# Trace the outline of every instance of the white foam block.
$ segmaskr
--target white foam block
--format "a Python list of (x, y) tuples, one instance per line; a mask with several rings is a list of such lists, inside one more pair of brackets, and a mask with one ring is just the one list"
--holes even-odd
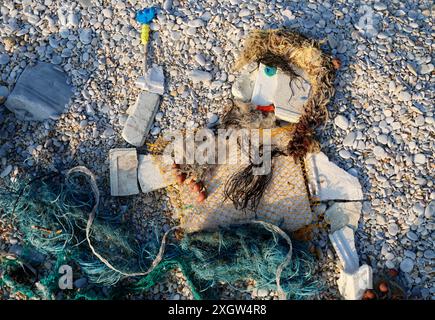
[(156, 94), (163, 95), (164, 91), (164, 77), (163, 68), (159, 66), (155, 65), (153, 67), (148, 69), (145, 76), (138, 78), (135, 83), (137, 87), (143, 90)]
[(360, 267), (355, 273), (348, 273), (343, 270), (341, 271), (340, 276), (337, 282), (338, 288), (341, 295), (347, 300), (360, 300), (363, 296), (364, 292), (368, 289), (373, 289), (373, 283), (372, 268), (365, 264)]
[(363, 200), (362, 188), (357, 178), (350, 174), (333, 163), (329, 161), (328, 157), (322, 152), (319, 153), (307, 155), (307, 162), (310, 167), (309, 185), (312, 193), (321, 199), (321, 201), (330, 200)]
[(137, 182), (137, 169), (138, 163), (136, 149), (134, 148), (118, 148), (109, 150), (110, 172), (110, 178), (111, 196), (125, 196), (137, 194), (139, 193)]
[(353, 273), (357, 271), (359, 267), (359, 258), (356, 250), (354, 238), (354, 233), (352, 229), (346, 226), (340, 229), (329, 235), (330, 240), (340, 260), (344, 270), (348, 273)]
[(159, 95), (157, 94), (144, 91), (140, 93), (133, 107), (128, 109), (128, 113), (129, 115), (126, 121), (123, 129), (122, 136), (127, 142), (137, 147), (139, 147), (143, 145), (153, 123), (156, 112), (157, 113), (159, 102)]
[(138, 177), (140, 186), (143, 193), (147, 193), (153, 191), (163, 188), (175, 183), (175, 176), (171, 172), (169, 166), (163, 166), (160, 168), (151, 155), (139, 155)]
[(362, 208), (362, 204), (359, 202), (339, 202), (334, 204), (325, 212), (325, 220), (330, 224), (331, 228), (331, 232), (335, 232), (345, 226), (349, 226), (355, 231), (356, 231), (361, 213)]
[(302, 73), (298, 70), (296, 70), (299, 77), (291, 79), (290, 76), (279, 70), (274, 74), (276, 75), (268, 76), (265, 71), (266, 66), (264, 64), (260, 64), (252, 95), (252, 103), (256, 105), (268, 105), (273, 104), (275, 107), (275, 113), (276, 117), (282, 120), (294, 123), (298, 122), (300, 117), (304, 111), (304, 106), (309, 97), (311, 86), (309, 82), (304, 78)]

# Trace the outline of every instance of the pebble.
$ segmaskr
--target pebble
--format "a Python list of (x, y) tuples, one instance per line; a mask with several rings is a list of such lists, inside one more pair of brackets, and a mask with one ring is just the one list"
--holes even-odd
[(388, 225), (388, 232), (391, 236), (395, 236), (397, 235), (399, 231), (399, 228), (396, 223), (392, 223)]
[(350, 132), (345, 138), (343, 141), (343, 145), (346, 146), (350, 147), (353, 146), (354, 142), (356, 139), (356, 133), (354, 132)]
[(351, 154), (348, 150), (343, 150), (345, 149), (339, 151), (339, 155), (344, 159), (350, 159), (352, 155)]
[(411, 95), (410, 93), (406, 91), (403, 91), (399, 93), (398, 97), (399, 101), (401, 101), (406, 102), (411, 100)]
[(421, 165), (426, 163), (426, 156), (423, 154), (419, 153), (414, 156), (414, 161), (417, 165)]
[(206, 62), (206, 61), (205, 57), (201, 54), (196, 54), (195, 57), (194, 56), (196, 62), (201, 66), (205, 66)]
[(387, 9), (387, 5), (383, 3), (379, 2), (378, 2), (374, 4), (374, 9), (378, 11), (383, 11)]
[(9, 175), (11, 172), (13, 168), (12, 165), (8, 165), (0, 174), (0, 178), (2, 178), (2, 179)]
[(191, 71), (190, 76), (191, 80), (195, 83), (200, 82), (204, 82), (211, 81), (212, 77), (212, 75), (208, 72), (196, 69)]
[(334, 123), (340, 128), (344, 130), (347, 130), (348, 126), (349, 128), (349, 123), (348, 119), (344, 116), (343, 115), (339, 115), (334, 119)]
[(80, 278), (74, 281), (74, 287), (79, 288), (79, 289), (83, 288), (87, 286), (88, 282), (87, 278), (83, 277), (81, 278)]
[(151, 130), (151, 135), (156, 136), (161, 132), (161, 128), (159, 127), (153, 127)]
[(191, 20), (188, 22), (188, 26), (194, 28), (203, 27), (205, 24), (203, 20), (199, 19), (194, 19), (196, 20)]
[(404, 258), (400, 264), (400, 269), (402, 272), (409, 273), (413, 270), (414, 266), (414, 262), (409, 258)]
[(246, 17), (250, 15), (251, 15), (251, 14), (250, 10), (246, 9), (241, 9), (239, 13), (239, 16), (242, 17)]
[(79, 31), (79, 38), (81, 42), (85, 45), (90, 44), (92, 39), (92, 30), (90, 29), (83, 29)]
[(435, 254), (434, 250), (428, 249), (429, 250), (425, 250), (424, 253), (424, 257), (427, 259), (431, 260), (435, 259)]
[(6, 99), (7, 98), (9, 94), (9, 90), (8, 87), (4, 86), (0, 86), (0, 104), (2, 101), (2, 99)]
[(386, 157), (387, 155), (385, 151), (382, 147), (378, 146), (375, 146), (373, 149), (373, 154), (374, 154), (376, 158), (382, 159)]
[(382, 134), (377, 136), (377, 141), (382, 144), (385, 145), (386, 145), (388, 141), (388, 137), (385, 135)]
[(7, 54), (0, 54), (0, 65), (5, 65), (9, 63), (10, 59), (9, 55)]
[(163, 4), (163, 9), (167, 11), (170, 11), (172, 9), (173, 1), (171, 0), (165, 0)]
[(424, 216), (428, 219), (432, 218), (435, 214), (435, 201), (433, 200), (427, 205), (424, 212)]
[(413, 232), (412, 231), (408, 231), (406, 235), (407, 235), (408, 239), (410, 239), (412, 241), (416, 241), (418, 240), (418, 236)]
[(434, 65), (432, 64), (424, 64), (420, 66), (420, 67), (419, 73), (422, 75), (431, 74), (434, 69)]

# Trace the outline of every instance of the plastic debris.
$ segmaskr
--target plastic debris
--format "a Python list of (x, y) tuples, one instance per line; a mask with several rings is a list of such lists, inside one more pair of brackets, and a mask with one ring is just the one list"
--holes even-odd
[(110, 172), (110, 180), (111, 196), (127, 196), (137, 194), (139, 193), (137, 182), (137, 171), (138, 163), (136, 149), (134, 148), (119, 148), (109, 150)]
[(267, 66), (261, 63), (260, 64), (252, 95), (252, 103), (256, 105), (266, 105), (273, 104), (275, 107), (275, 113), (278, 118), (293, 123), (297, 123), (304, 112), (304, 106), (308, 99), (311, 87), (308, 81), (301, 76), (293, 79), (290, 76), (274, 67)]
[(362, 299), (365, 291), (373, 288), (373, 281), (372, 268), (364, 263), (357, 271), (353, 273), (348, 273), (343, 270), (340, 273), (339, 280), (338, 278), (337, 283), (339, 290), (340, 294), (347, 300), (358, 300)]
[(356, 231), (361, 213), (362, 208), (362, 204), (359, 202), (345, 202), (343, 203), (335, 203), (326, 211), (325, 216), (325, 220), (330, 224), (332, 233), (346, 226), (350, 227), (355, 231)]
[(137, 79), (135, 83), (138, 88), (151, 92), (156, 94), (163, 95), (164, 91), (164, 80), (163, 67), (154, 65), (153, 67), (147, 70), (146, 75)]
[(155, 16), (156, 15), (156, 11), (154, 7), (149, 7), (151, 8), (146, 8), (141, 10), (136, 13), (136, 21), (141, 24), (149, 24)]
[(141, 42), (143, 45), (147, 45), (148, 41), (149, 41), (150, 27), (148, 24), (143, 24), (141, 28)]
[(232, 87), (232, 93), (235, 98), (244, 102), (250, 102), (252, 97), (255, 81), (258, 71), (256, 63), (251, 63), (244, 67), (239, 77), (238, 76)]
[(19, 78), (13, 90), (6, 101), (5, 106), (11, 111), (15, 113), (17, 117), (24, 120), (37, 121), (42, 121), (48, 119), (57, 119), (67, 108), (73, 93), (72, 87), (67, 84), (67, 76), (62, 70), (51, 64), (39, 62), (33, 66), (28, 65)]
[(350, 174), (333, 163), (329, 161), (328, 157), (322, 152), (319, 153), (307, 155), (307, 162), (311, 168), (311, 174), (308, 178), (311, 191), (314, 194), (322, 201), (329, 200), (363, 200), (363, 195), (361, 186), (357, 178)]
[(333, 233), (329, 235), (331, 242), (340, 260), (343, 267), (343, 270), (349, 273), (353, 273), (357, 271), (359, 267), (359, 260), (355, 245), (354, 236), (353, 230), (348, 227), (343, 227), (342, 229), (338, 230)]
[(143, 91), (139, 95), (134, 105), (128, 111), (129, 116), (124, 126), (122, 133), (122, 137), (129, 143), (137, 147), (139, 147), (143, 145), (152, 125), (156, 113), (157, 113), (159, 102), (159, 95), (154, 93)]
[(346, 300), (358, 300), (362, 298), (365, 291), (373, 288), (372, 270), (370, 266), (366, 265), (359, 267), (359, 259), (356, 251), (354, 237), (354, 233), (351, 228), (347, 226), (329, 235), (330, 239), (343, 267), (340, 273), (340, 277), (337, 282), (338, 287), (341, 294)]
[(153, 191), (163, 188), (175, 183), (175, 178), (169, 167), (166, 172), (163, 173), (158, 164), (154, 160), (152, 155), (139, 155), (138, 177), (140, 186), (143, 193), (147, 193)]
[(156, 11), (154, 7), (150, 7), (152, 8), (146, 8), (137, 12), (136, 15), (136, 21), (142, 25), (141, 28), (141, 41), (143, 45), (147, 45), (147, 44), (149, 40), (150, 28), (149, 24), (155, 16), (156, 15)]

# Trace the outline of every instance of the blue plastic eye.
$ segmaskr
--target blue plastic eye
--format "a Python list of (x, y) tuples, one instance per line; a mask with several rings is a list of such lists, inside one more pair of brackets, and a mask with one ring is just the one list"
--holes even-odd
[(140, 23), (141, 24), (149, 24), (156, 14), (156, 11), (154, 7), (150, 7), (152, 8), (146, 8), (137, 12), (136, 15), (136, 21)]
[(277, 68), (275, 67), (265, 66), (264, 71), (266, 75), (270, 77), (275, 75), (277, 72)]

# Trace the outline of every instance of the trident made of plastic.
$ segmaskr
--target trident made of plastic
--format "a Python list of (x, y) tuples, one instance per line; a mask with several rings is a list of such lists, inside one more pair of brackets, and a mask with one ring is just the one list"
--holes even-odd
[(152, 8), (146, 8), (137, 12), (136, 15), (136, 21), (141, 24), (141, 42), (143, 46), (144, 54), (144, 71), (146, 74), (147, 64), (146, 60), (147, 50), (147, 46), (149, 41), (150, 33), (150, 23), (155, 16), (156, 12), (155, 7), (150, 7)]

